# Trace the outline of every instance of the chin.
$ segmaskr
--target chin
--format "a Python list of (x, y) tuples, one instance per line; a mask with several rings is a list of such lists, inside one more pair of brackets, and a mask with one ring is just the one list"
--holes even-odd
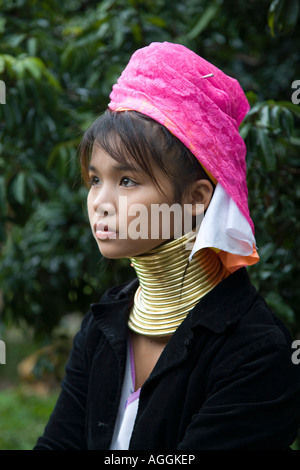
[(152, 239), (144, 240), (140, 239), (136, 240), (131, 240), (126, 242), (126, 240), (108, 240), (97, 241), (98, 246), (102, 256), (108, 259), (113, 259), (130, 258), (141, 255), (156, 247), (165, 241), (159, 240), (150, 240)]

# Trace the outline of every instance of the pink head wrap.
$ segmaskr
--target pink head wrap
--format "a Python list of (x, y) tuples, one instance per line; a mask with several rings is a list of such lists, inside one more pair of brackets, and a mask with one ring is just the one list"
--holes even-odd
[[(153, 43), (135, 52), (111, 92), (109, 108), (115, 110), (129, 109), (141, 112), (162, 124), (188, 147), (208, 172), (218, 181), (233, 200), (254, 231), (254, 226), (249, 214), (245, 156), (246, 147), (239, 133), (239, 126), (250, 107), (245, 95), (238, 82), (225, 74), (219, 69), (182, 45), (165, 42), (163, 43)], [(202, 78), (212, 72), (214, 77)]]

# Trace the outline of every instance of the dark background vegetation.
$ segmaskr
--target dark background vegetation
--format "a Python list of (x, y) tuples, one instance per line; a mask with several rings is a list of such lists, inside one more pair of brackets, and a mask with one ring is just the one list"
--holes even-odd
[(239, 80), (253, 108), (240, 129), (248, 147), (249, 203), (254, 221), (261, 262), (250, 270), (251, 278), (273, 308), (289, 325), (296, 335), (300, 328), (300, 267), (299, 203), (300, 197), (299, 123), (300, 107), (291, 102), (293, 80), (300, 79), (300, 53), (299, 2), (290, 0), (255, 0), (244, 2), (217, 0), (142, 0), (64, 1), (7, 0), (1, 2), (0, 31), (0, 77), (6, 84), (6, 104), (0, 106), (0, 305), (2, 322), (27, 322), (40, 335), (50, 334), (62, 317), (72, 311), (85, 312), (90, 302), (97, 300), (102, 291), (113, 282), (120, 282), (132, 274), (128, 262), (108, 262), (102, 260), (90, 233), (85, 206), (86, 191), (81, 182), (77, 158), (77, 148), (83, 132), (106, 107), (111, 88), (134, 51), (154, 41), (169, 41), (184, 44)]
[(296, 339), (300, 334), (300, 255), (300, 158), (300, 105), (292, 104), (292, 83), (300, 78), (300, 53), (299, 2), (295, 0), (259, 0), (239, 1), (227, 0), (112, 0), (94, 1), (72, 0), (6, 0), (0, 2), (0, 79), (6, 83), (6, 104), (0, 105), (0, 336), (4, 341), (8, 329), (17, 326), (33, 331), (36, 338), (51, 341), (56, 327), (71, 312), (84, 313), (110, 284), (122, 281), (133, 275), (128, 261), (106, 261), (101, 258), (91, 235), (85, 207), (86, 190), (82, 185), (77, 158), (77, 148), (84, 130), (106, 109), (111, 88), (134, 51), (154, 41), (178, 42), (188, 47), (239, 80), (253, 108), (240, 127), (248, 149), (247, 156), (250, 210), (256, 227), (256, 235), (261, 261), (249, 270), (251, 279), (274, 310), (286, 323)]

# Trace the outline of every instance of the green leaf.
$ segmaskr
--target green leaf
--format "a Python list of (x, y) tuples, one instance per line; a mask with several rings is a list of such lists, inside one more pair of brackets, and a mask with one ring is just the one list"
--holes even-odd
[(242, 123), (239, 130), (240, 136), (245, 140), (249, 132), (252, 127), (252, 124), (250, 123)]
[(288, 137), (290, 137), (293, 131), (294, 127), (294, 121), (293, 116), (290, 110), (286, 108), (282, 107), (281, 109), (280, 116), (280, 122), (282, 130), (286, 133)]
[(156, 16), (148, 16), (148, 18), (147, 18), (150, 23), (161, 28), (165, 28), (166, 26), (166, 22), (163, 18)]
[(25, 39), (26, 35), (25, 33), (20, 33), (22, 34), (14, 34), (9, 37), (8, 44), (11, 48), (15, 48)]
[(0, 17), (0, 33), (3, 33), (5, 31), (6, 19), (4, 17)]
[(270, 110), (270, 121), (273, 127), (275, 128), (279, 128), (280, 126), (280, 116), (282, 108), (280, 105), (276, 104), (277, 105), (272, 106)]
[(23, 59), (19, 59), (15, 61), (12, 68), (18, 79), (24, 79), (26, 70), (26, 66)]
[(272, 309), (275, 312), (279, 315), (288, 323), (292, 323), (294, 319), (294, 312), (292, 308), (287, 304), (286, 303), (281, 296), (281, 295), (276, 292), (269, 292), (265, 297), (265, 299), (268, 304)]
[(264, 129), (257, 129), (258, 142), (260, 150), (261, 150), (262, 164), (264, 168), (268, 171), (275, 171), (277, 166), (276, 156), (274, 150), (273, 146), (269, 137), (268, 132)]
[(31, 57), (27, 57), (29, 58), (24, 59), (24, 65), (26, 69), (30, 74), (36, 81), (39, 81), (41, 77), (43, 72), (44, 66), (43, 62), (39, 59)]
[(25, 173), (23, 172), (19, 172), (13, 181), (12, 186), (12, 192), (15, 199), (19, 204), (23, 205), (25, 201)]
[(276, 13), (279, 7), (281, 0), (273, 0), (269, 8), (268, 15), (268, 24), (271, 31), (272, 36), (275, 36), (275, 27)]
[(7, 96), (6, 100), (6, 104), (1, 106), (1, 109), (4, 117), (4, 121), (5, 131), (10, 131), (13, 129), (15, 121), (13, 112), (10, 105), (9, 99)]
[(0, 176), (0, 216), (1, 218), (6, 216), (6, 191), (5, 180), (4, 176)]
[(199, 36), (202, 31), (205, 30), (208, 25), (216, 15), (219, 8), (219, 4), (216, 2), (211, 5), (202, 13), (201, 14), (197, 22), (193, 28), (187, 33), (186, 37), (190, 40), (194, 39), (198, 36)]
[(296, 146), (300, 146), (300, 138), (292, 137), (290, 137), (290, 140), (291, 144)]
[(269, 106), (265, 105), (261, 108), (259, 116), (259, 122), (265, 127), (269, 127), (270, 125), (270, 124)]
[(254, 106), (257, 101), (257, 95), (252, 91), (248, 91), (245, 93), (248, 101), (251, 107)]
[(14, 68), (13, 68), (15, 63), (17, 62), (17, 59), (14, 57), (8, 54), (4, 54), (0, 56), (2, 60), (3, 61), (4, 61), (4, 65), (3, 67), (3, 62), (1, 66), (3, 70), (7, 70), (8, 74), (11, 75), (15, 76)]
[(298, 105), (293, 104), (292, 102), (286, 101), (279, 101), (276, 103), (280, 106), (285, 108), (289, 110), (296, 116), (299, 118), (300, 118), (300, 106)]
[(37, 52), (37, 39), (34, 37), (30, 37), (27, 41), (27, 46), (28, 52), (30, 56), (35, 56)]
[(268, 24), (270, 28), (271, 33), (273, 37), (279, 34), (286, 34), (292, 31), (295, 27), (298, 19), (299, 9), (299, 0), (273, 0), (270, 6), (268, 14)]
[(0, 55), (0, 73), (2, 74), (4, 72), (5, 68), (5, 62), (4, 58)]
[(34, 182), (36, 184), (41, 188), (45, 190), (46, 192), (49, 188), (49, 182), (47, 178), (43, 175), (37, 171), (32, 173), (31, 178)]

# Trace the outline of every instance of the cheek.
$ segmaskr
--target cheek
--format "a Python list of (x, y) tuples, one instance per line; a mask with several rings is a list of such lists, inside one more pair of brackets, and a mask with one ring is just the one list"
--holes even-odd
[(87, 199), (87, 204), (88, 216), (91, 223), (91, 219), (94, 214), (93, 201), (93, 199), (90, 193), (89, 192)]
[[(154, 240), (166, 240), (173, 236), (174, 230), (174, 213), (170, 208), (172, 204), (169, 199), (163, 197), (158, 193), (153, 191), (152, 193), (148, 193), (147, 197), (141, 198), (139, 203), (128, 204), (126, 224), (127, 224), (127, 234), (130, 239), (136, 239), (140, 237), (143, 239)], [(121, 216), (120, 218), (122, 223), (122, 211), (120, 211)]]

